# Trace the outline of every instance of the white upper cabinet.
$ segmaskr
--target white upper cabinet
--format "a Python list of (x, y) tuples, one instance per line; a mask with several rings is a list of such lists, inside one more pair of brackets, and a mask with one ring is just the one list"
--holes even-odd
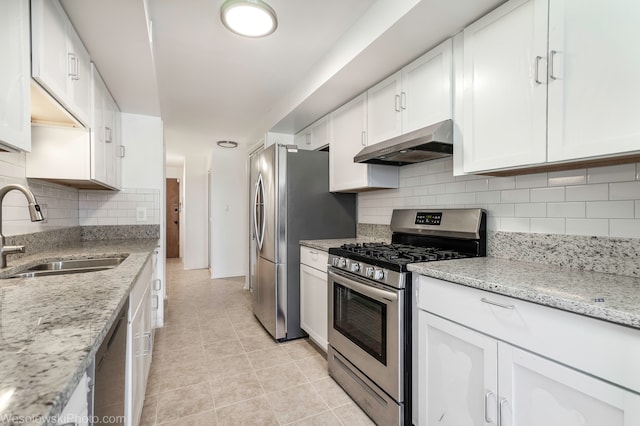
[(58, 0), (31, 0), (32, 60), (32, 77), (44, 88), (83, 125), (88, 126), (90, 118), (91, 89), (90, 66), (90, 58), (88, 53), (70, 22)]
[(402, 91), (401, 96), (402, 126), (402, 132), (407, 133), (438, 122), (452, 118), (452, 40), (449, 39), (442, 43), (402, 69)]
[(512, 0), (479, 20), (464, 30), (463, 159), (465, 173), (541, 163), (546, 160), (546, 82), (547, 0)]
[(405, 67), (368, 90), (368, 134), (369, 144), (374, 144), (452, 117), (452, 40), (447, 40)]
[(331, 141), (329, 153), (330, 181), (330, 192), (348, 192), (361, 190), (369, 188), (397, 188), (399, 184), (399, 175), (398, 168), (394, 166), (389, 166), (353, 163), (353, 157), (367, 145), (367, 93), (363, 93), (338, 109), (330, 114)]
[(640, 4), (627, 0), (585, 2), (577, 0), (511, 0), (464, 30), (464, 75), (462, 87), (455, 88), (463, 91), (462, 158), (464, 173), (489, 172), (598, 159), (640, 153), (640, 86), (637, 81), (640, 70), (640, 46), (637, 42), (640, 38)]
[(29, 0), (12, 0), (0, 2), (0, 57), (2, 57), (2, 66), (0, 66), (0, 144), (11, 148), (29, 152), (31, 148), (30, 99), (30, 52), (29, 23)]
[(558, 161), (623, 153), (640, 150), (640, 85), (638, 81), (640, 74), (640, 3), (632, 0), (596, 1), (564, 0), (551, 0), (549, 14), (549, 76), (548, 161)]
[(388, 77), (368, 90), (367, 95), (368, 100), (367, 107), (368, 135), (369, 143), (374, 144), (402, 134), (401, 98), (402, 86), (401, 71), (399, 71)]
[(309, 150), (316, 150), (329, 145), (329, 116), (327, 115), (295, 135), (295, 143), (300, 149)]
[(91, 150), (91, 175), (92, 179), (117, 189), (120, 188), (120, 180), (118, 176), (120, 168), (121, 156), (119, 124), (119, 110), (94, 64), (91, 64), (92, 84), (92, 93)]

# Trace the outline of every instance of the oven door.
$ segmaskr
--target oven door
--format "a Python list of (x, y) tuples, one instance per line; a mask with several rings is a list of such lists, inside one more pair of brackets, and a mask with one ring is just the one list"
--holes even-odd
[(373, 281), (364, 279), (330, 267), (328, 272), (329, 310), (329, 327), (328, 334), (329, 344), (397, 402), (402, 402), (404, 397), (401, 380), (403, 368), (403, 358), (400, 353), (403, 343), (404, 315), (404, 291), (381, 285)]

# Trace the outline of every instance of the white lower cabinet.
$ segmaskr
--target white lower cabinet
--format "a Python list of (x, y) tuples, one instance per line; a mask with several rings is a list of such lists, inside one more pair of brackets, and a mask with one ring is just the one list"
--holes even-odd
[(300, 282), (300, 316), (301, 328), (308, 333), (311, 339), (326, 351), (328, 348), (328, 304), (327, 273), (328, 253), (306, 247), (301, 247)]
[(151, 290), (152, 268), (151, 261), (147, 261), (131, 291), (129, 302), (129, 308), (127, 342), (127, 355), (125, 413), (125, 426), (138, 426), (143, 408), (146, 386), (151, 362), (153, 347), (153, 335), (151, 309)]
[[(630, 349), (622, 357), (632, 356), (637, 348), (637, 343), (628, 344), (623, 337), (619, 339), (618, 344), (603, 351), (581, 351), (582, 339), (593, 345), (605, 344), (599, 338), (599, 330), (591, 328), (589, 323), (580, 325), (581, 317), (568, 313), (562, 314), (578, 317), (574, 332), (566, 335), (564, 341), (557, 342), (553, 332), (549, 330), (548, 345), (565, 346), (559, 350), (568, 354), (569, 361), (556, 362), (551, 355), (553, 348), (531, 351), (515, 337), (511, 342), (503, 340), (509, 334), (525, 337), (528, 332), (538, 329), (538, 318), (532, 315), (525, 302), (500, 296), (497, 306), (489, 304), (496, 299), (491, 293), (465, 288), (459, 285), (420, 276), (413, 282), (418, 284), (418, 391), (413, 403), (418, 405), (418, 425), (478, 426), (482, 425), (571, 426), (628, 426), (640, 424), (640, 394), (612, 382), (606, 373), (611, 369), (634, 374), (624, 361), (612, 366), (610, 357), (601, 355), (606, 351), (619, 352), (621, 348)], [(591, 358), (593, 369), (579, 372), (572, 359)], [(535, 306), (541, 314), (554, 309)], [(457, 309), (461, 311), (460, 315), (447, 313)], [(485, 318), (480, 308), (491, 314)], [(476, 318), (475, 323), (470, 325), (468, 318)], [(421, 305), (420, 300), (435, 299)], [(446, 286), (454, 288), (449, 295)]]
[(69, 398), (68, 402), (57, 417), (57, 426), (89, 426), (89, 400), (88, 395), (90, 391), (90, 380), (85, 372), (81, 378), (78, 384)]
[(152, 255), (152, 276), (151, 299), (152, 323), (152, 328), (156, 328), (163, 327), (164, 323), (164, 289), (162, 277), (160, 270), (160, 265), (158, 264), (160, 255), (160, 244), (158, 244)]

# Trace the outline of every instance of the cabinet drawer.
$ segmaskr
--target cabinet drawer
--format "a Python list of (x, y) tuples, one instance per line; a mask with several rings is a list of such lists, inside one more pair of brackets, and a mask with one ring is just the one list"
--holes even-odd
[(304, 264), (319, 270), (326, 272), (328, 263), (328, 253), (324, 251), (307, 247), (301, 246), (300, 249), (300, 263)]
[(416, 287), (418, 308), (432, 313), (491, 336), (612, 382), (636, 392), (640, 392), (640, 344), (640, 330), (611, 323), (489, 292), (416, 274), (413, 282)]

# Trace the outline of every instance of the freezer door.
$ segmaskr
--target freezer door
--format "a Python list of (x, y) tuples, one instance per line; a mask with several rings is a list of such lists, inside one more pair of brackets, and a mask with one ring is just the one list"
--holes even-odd
[(277, 315), (278, 307), (276, 302), (277, 292), (276, 288), (277, 274), (277, 265), (259, 256), (257, 268), (258, 276), (258, 286), (252, 290), (252, 306), (254, 314), (269, 333), (275, 338), (283, 338), (278, 336), (277, 329)]

